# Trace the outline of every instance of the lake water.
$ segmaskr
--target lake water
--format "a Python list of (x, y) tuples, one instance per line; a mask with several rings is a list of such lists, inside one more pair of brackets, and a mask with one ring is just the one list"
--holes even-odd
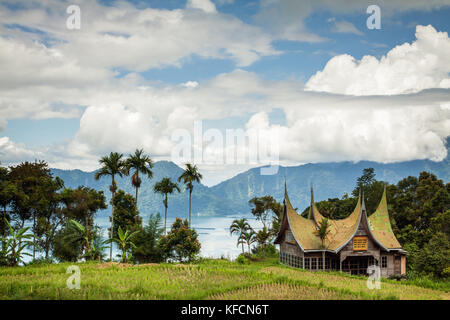
[[(233, 220), (243, 218), (236, 216), (231, 216), (229, 217), (192, 217), (192, 227), (197, 231), (201, 245), (201, 249), (200, 256), (204, 257), (219, 258), (223, 256), (230, 259), (235, 259), (242, 251), (241, 246), (237, 247), (237, 235), (230, 235), (229, 228), (233, 221)], [(107, 236), (107, 228), (110, 227), (109, 216), (102, 216), (95, 219), (95, 224), (102, 228), (103, 236), (106, 240)], [(262, 224), (253, 217), (247, 217), (249, 224), (257, 231), (262, 228)], [(122, 254), (114, 244), (113, 249), (113, 256), (115, 260), (120, 259), (115, 255)], [(167, 230), (169, 231), (175, 219), (170, 217), (167, 221)], [(24, 256), (24, 261), (28, 262), (32, 260), (32, 257)], [(105, 250), (105, 258), (109, 258), (109, 248)], [(145, 225), (148, 221), (148, 216), (142, 216)], [(31, 223), (27, 223), (25, 226), (32, 227)], [(25, 252), (32, 253), (32, 249), (31, 248)], [(244, 245), (244, 250), (247, 250), (247, 245)], [(37, 257), (41, 256), (39, 253)]]
[[(241, 246), (237, 247), (237, 235), (230, 236), (229, 228), (234, 219), (239, 219), (243, 218), (234, 216), (232, 217), (192, 217), (192, 227), (196, 230), (199, 235), (199, 240), (201, 244), (201, 250), (200, 255), (203, 257), (211, 257), (218, 258), (222, 256), (233, 259), (237, 257), (242, 251)], [(107, 238), (107, 228), (110, 227), (109, 217), (101, 217), (96, 219), (95, 223), (102, 228), (104, 237)], [(262, 229), (262, 224), (254, 218), (247, 218), (251, 226), (256, 230)], [(171, 226), (175, 220), (174, 218), (167, 219), (167, 230), (169, 231)], [(148, 217), (144, 216), (143, 220), (145, 224), (148, 220)], [(105, 250), (106, 254), (109, 259), (109, 250)], [(243, 249), (247, 250), (247, 246), (245, 244)], [(118, 250), (113, 250), (119, 254)]]

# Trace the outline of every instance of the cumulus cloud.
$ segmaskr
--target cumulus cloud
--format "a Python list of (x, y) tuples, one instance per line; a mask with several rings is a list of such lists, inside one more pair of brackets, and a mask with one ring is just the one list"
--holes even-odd
[(41, 152), (35, 151), (27, 149), (23, 144), (16, 143), (8, 137), (0, 137), (0, 156), (3, 163), (8, 163), (8, 164), (21, 162), (22, 161), (33, 161), (38, 158), (41, 158), (45, 155)]
[(100, 68), (123, 68), (134, 71), (144, 71), (150, 68), (158, 68), (166, 66), (180, 66), (184, 60), (193, 55), (197, 55), (203, 58), (232, 59), (240, 66), (247, 66), (264, 56), (279, 54), (271, 45), (272, 38), (261, 29), (245, 23), (231, 15), (217, 14), (214, 4), (207, 0), (190, 0), (187, 4), (187, 8), (170, 10), (149, 8), (139, 9), (126, 2), (116, 2), (114, 6), (105, 6), (96, 1), (79, 1), (83, 21), (80, 30), (66, 30), (66, 2), (52, 1), (40, 3), (24, 1), (21, 5), (24, 9), (11, 9), (0, 5), (0, 18), (3, 24), (0, 32), (4, 35), (14, 34), (18, 37), (25, 32), (10, 27), (18, 25), (38, 32), (31, 33), (33, 38), (50, 39), (47, 45), (52, 48), (47, 51), (47, 59), (57, 59), (52, 54), (64, 59), (71, 64), (65, 67), (77, 68), (81, 64), (86, 70)]
[(400, 94), (416, 92), (429, 88), (450, 88), (450, 79), (449, 75), (450, 69), (450, 41), (447, 32), (439, 32), (430, 25), (426, 26), (416, 26), (416, 40), (411, 43), (405, 43), (394, 48), (380, 59), (369, 55), (365, 56), (359, 61), (347, 54), (333, 57), (326, 65), (323, 70), (318, 72), (309, 79), (305, 86), (306, 90), (322, 91), (352, 95), (373, 95)]
[[(185, 129), (192, 132), (194, 122), (199, 120), (248, 119), (244, 131), (256, 129), (265, 131), (266, 144), (273, 144), (272, 138), (277, 134), (281, 160), (299, 163), (341, 160), (373, 160), (385, 162), (427, 158), (440, 161), (446, 154), (443, 140), (450, 134), (449, 113), (450, 90), (448, 82), (448, 36), (429, 27), (418, 27), (416, 41), (393, 49), (381, 60), (369, 56), (358, 62), (348, 56), (332, 59), (324, 70), (312, 77), (306, 86), (311, 92), (304, 92), (301, 83), (294, 81), (272, 81), (261, 78), (257, 74), (239, 69), (207, 80), (170, 84), (155, 83), (134, 72), (171, 65), (180, 65), (193, 53), (206, 58), (232, 59), (238, 65), (248, 65), (265, 55), (277, 54), (270, 44), (274, 37), (235, 18), (208, 9), (207, 1), (190, 1), (185, 9), (163, 10), (149, 8), (140, 10), (130, 4), (119, 2), (117, 7), (107, 7), (95, 2), (81, 2), (83, 18), (82, 30), (71, 32), (65, 30), (64, 2), (48, 1), (43, 4), (36, 2), (24, 2), (23, 7), (32, 11), (1, 9), (0, 18), (6, 24), (21, 24), (44, 33), (15, 30), (0, 25), (0, 43), (4, 49), (0, 53), (0, 129), (6, 127), (6, 120), (17, 118), (80, 117), (80, 128), (70, 142), (36, 150), (28, 149), (4, 136), (0, 142), (1, 160), (11, 162), (35, 158), (47, 159), (53, 167), (95, 169), (98, 164), (98, 157), (112, 150), (127, 153), (142, 147), (154, 157), (169, 157), (174, 144), (170, 137), (176, 129)], [(269, 115), (274, 108), (284, 110), (286, 124), (272, 124)], [(279, 28), (287, 39), (300, 30), (302, 38), (315, 37), (293, 25), (292, 29)], [(210, 144), (209, 155), (222, 154)], [(364, 71), (375, 72), (378, 76), (363, 77)], [(353, 95), (379, 94), (392, 96), (348, 96)], [(124, 76), (117, 73), (122, 70), (129, 72)], [(442, 88), (438, 90), (422, 90), (427, 88)]]

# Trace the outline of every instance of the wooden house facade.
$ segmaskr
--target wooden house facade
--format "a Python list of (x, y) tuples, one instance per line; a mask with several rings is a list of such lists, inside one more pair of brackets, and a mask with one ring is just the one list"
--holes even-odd
[(281, 224), (280, 231), (275, 241), (280, 247), (280, 262), (295, 267), (313, 270), (336, 270), (355, 275), (367, 275), (368, 265), (379, 265), (382, 278), (394, 275), (402, 275), (406, 273), (406, 251), (402, 249), (392, 230), (387, 209), (386, 191), (385, 189), (377, 210), (368, 217), (364, 202), (360, 196), (353, 212), (346, 218), (337, 220), (329, 219), (329, 232), (323, 244), (316, 231), (324, 218), (314, 203), (313, 191), (311, 189), (311, 204), (308, 218), (304, 218), (295, 211), (291, 204), (285, 186), (284, 211)]

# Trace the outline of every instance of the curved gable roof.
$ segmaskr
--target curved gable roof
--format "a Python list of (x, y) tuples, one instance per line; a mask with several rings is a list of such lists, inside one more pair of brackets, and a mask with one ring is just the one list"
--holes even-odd
[[(353, 238), (357, 231), (363, 216), (368, 222), (370, 234), (379, 245), (385, 250), (394, 249), (402, 249), (392, 230), (387, 209), (386, 190), (384, 190), (383, 196), (377, 209), (374, 214), (367, 218), (367, 214), (363, 214), (364, 206), (360, 195), (352, 213), (347, 218), (336, 220), (328, 219), (330, 231), (325, 242), (325, 249), (329, 251), (338, 252)], [(275, 243), (279, 243), (281, 237), (288, 225), (296, 241), (303, 251), (308, 251), (323, 250), (320, 238), (316, 234), (317, 227), (325, 217), (321, 214), (316, 205), (312, 203), (308, 220), (298, 214), (292, 206), (285, 187), (285, 213), (280, 231)]]
[(391, 225), (388, 212), (387, 206), (386, 191), (385, 187), (382, 198), (376, 210), (372, 215), (368, 217), (369, 226), (370, 230), (373, 235), (382, 245), (388, 249), (401, 249), (401, 246), (394, 234)]
[[(330, 232), (327, 238), (326, 245), (327, 249), (337, 251), (345, 245), (352, 239), (358, 228), (361, 218), (362, 211), (361, 202), (361, 198), (359, 195), (358, 201), (352, 213), (347, 217), (343, 219), (336, 220), (328, 219), (330, 226)], [(315, 204), (313, 206), (313, 216), (315, 221), (318, 226), (324, 217), (317, 208)]]
[(321, 247), (321, 243), (320, 239), (315, 234), (316, 226), (313, 220), (307, 219), (298, 214), (292, 206), (290, 202), (289, 198), (286, 191), (285, 195), (286, 213), (288, 222), (293, 235), (295, 239), (300, 246), (304, 250), (315, 250)]

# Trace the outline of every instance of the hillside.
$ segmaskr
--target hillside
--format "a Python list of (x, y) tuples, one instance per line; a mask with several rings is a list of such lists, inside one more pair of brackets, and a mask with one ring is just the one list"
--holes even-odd
[[(192, 202), (192, 215), (206, 216), (249, 215), (248, 200), (256, 196), (261, 196), (269, 194), (281, 201), (283, 197), (284, 184), (285, 176), (292, 204), (300, 210), (309, 205), (310, 193), (310, 185), (313, 184), (315, 191), (315, 199), (319, 201), (335, 197), (342, 197), (344, 193), (350, 193), (355, 185), (356, 178), (360, 176), (363, 168), (374, 167), (376, 174), (376, 179), (394, 183), (405, 177), (412, 175), (416, 176), (423, 171), (430, 171), (445, 181), (450, 181), (450, 164), (448, 156), (444, 161), (438, 162), (427, 160), (419, 160), (387, 164), (365, 161), (356, 163), (350, 162), (308, 164), (290, 167), (280, 167), (277, 175), (261, 176), (259, 168), (255, 168), (242, 173), (211, 188), (201, 184), (195, 184)], [(143, 178), (143, 182), (139, 192), (139, 210), (145, 215), (158, 212), (164, 212), (161, 196), (153, 193), (154, 183), (165, 177), (170, 177), (174, 182), (183, 170), (172, 162), (166, 161), (155, 162), (153, 179)], [(99, 190), (103, 190), (109, 201), (110, 194), (109, 190), (110, 180), (105, 177), (98, 181), (94, 179), (95, 172), (85, 172), (78, 170), (66, 170), (52, 169), (53, 174), (63, 179), (67, 187), (75, 188), (81, 184)], [(169, 195), (169, 217), (179, 216), (187, 213), (188, 195), (184, 190), (179, 194)], [(117, 182), (120, 188), (134, 195), (134, 192), (129, 177), (117, 177)], [(108, 213), (108, 208), (103, 214)]]
[[(426, 285), (407, 281), (398, 282), (391, 280), (382, 280), (380, 290), (370, 290), (367, 286), (367, 278), (359, 278), (338, 273), (314, 272), (292, 268), (279, 264), (275, 258), (263, 262), (252, 262), (248, 266), (225, 260), (206, 260), (193, 264), (168, 264), (130, 265), (103, 263), (85, 263), (77, 264), (82, 275), (79, 290), (70, 290), (65, 286), (69, 275), (65, 272), (70, 263), (51, 265), (40, 265), (15, 268), (0, 268), (0, 299), (38, 299), (45, 300), (86, 299), (111, 300), (124, 299), (139, 300), (144, 299), (161, 300), (172, 299), (177, 300), (218, 299), (223, 300), (260, 299), (305, 300), (382, 299), (423, 299), (448, 300), (450, 296), (446, 284), (430, 283)], [(416, 284), (433, 288), (420, 287)]]
[[(139, 190), (139, 211), (145, 215), (158, 212), (164, 214), (164, 209), (162, 201), (162, 196), (153, 192), (153, 188), (155, 183), (165, 177), (170, 177), (172, 181), (176, 181), (182, 172), (182, 169), (172, 162), (166, 161), (160, 161), (155, 163), (153, 170), (153, 179), (142, 177), (141, 187)], [(194, 192), (192, 198), (192, 209), (194, 213), (204, 216), (208, 216), (234, 214), (238, 213), (233, 206), (211, 192), (209, 188), (201, 184), (194, 184)], [(81, 185), (90, 187), (99, 190), (103, 190), (109, 202), (110, 198), (110, 194), (109, 187), (111, 183), (110, 178), (106, 177), (102, 178), (98, 181), (94, 179), (95, 172), (84, 172), (80, 170), (68, 170), (52, 169), (53, 175), (59, 177), (64, 180), (66, 187), (76, 188)], [(188, 193), (181, 187), (181, 193), (176, 193), (169, 196), (169, 206), (168, 215), (171, 217), (180, 216), (180, 212), (184, 214), (188, 212)], [(135, 194), (135, 190), (131, 184), (130, 177), (116, 177), (118, 187), (133, 195)], [(110, 208), (100, 214), (109, 214)]]
[(376, 179), (396, 184), (400, 179), (410, 176), (418, 176), (421, 171), (430, 171), (445, 181), (450, 181), (450, 164), (448, 158), (441, 162), (435, 162), (427, 160), (420, 160), (387, 164), (365, 161), (356, 163), (350, 162), (307, 164), (300, 166), (279, 168), (278, 174), (269, 176), (261, 176), (259, 167), (240, 174), (211, 188), (214, 194), (221, 195), (226, 199), (240, 205), (242, 211), (248, 208), (247, 201), (253, 197), (270, 194), (280, 201), (283, 197), (285, 176), (290, 198), (293, 205), (301, 210), (309, 205), (311, 183), (314, 187), (315, 200), (319, 201), (342, 196), (346, 193), (350, 193), (355, 188), (356, 180), (361, 174), (363, 169), (371, 167), (375, 169)]

